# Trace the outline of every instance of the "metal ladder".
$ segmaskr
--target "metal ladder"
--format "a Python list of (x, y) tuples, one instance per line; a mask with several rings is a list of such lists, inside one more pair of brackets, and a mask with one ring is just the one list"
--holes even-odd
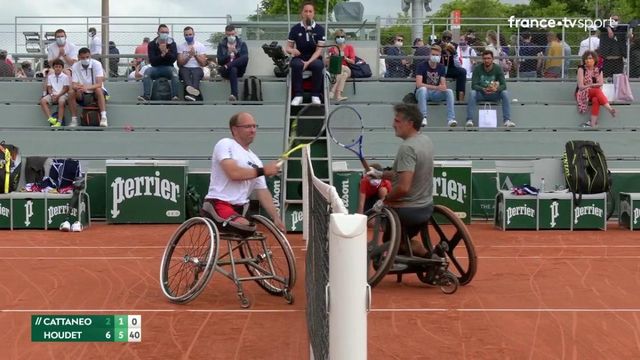
[[(296, 144), (310, 141), (317, 134), (319, 126), (326, 122), (329, 114), (329, 94), (330, 78), (324, 69), (323, 95), (324, 101), (322, 105), (311, 108), (295, 122), (298, 112), (302, 110), (307, 103), (297, 106), (290, 105), (291, 99), (291, 74), (287, 78), (287, 95), (285, 101), (285, 125), (283, 143), (283, 151), (288, 150), (291, 140)], [(302, 178), (301, 151), (296, 151), (284, 162), (280, 192), (280, 215), (288, 231), (302, 231)], [(316, 142), (311, 145), (311, 159), (315, 175), (323, 181), (332, 185), (331, 156), (330, 142), (325, 132)]]

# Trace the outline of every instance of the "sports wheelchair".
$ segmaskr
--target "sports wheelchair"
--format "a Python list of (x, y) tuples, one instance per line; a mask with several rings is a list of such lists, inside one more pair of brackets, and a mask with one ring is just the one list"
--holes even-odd
[[(445, 206), (435, 205), (432, 217), (426, 221), (419, 234), (428, 253), (424, 256), (414, 255), (411, 249), (410, 239), (402, 231), (397, 213), (391, 208), (372, 209), (367, 212), (368, 264), (368, 281), (370, 286), (374, 287), (388, 274), (397, 274), (397, 282), (401, 282), (404, 274), (411, 274), (415, 273), (420, 281), (429, 285), (438, 286), (446, 294), (451, 294), (455, 292), (459, 285), (466, 285), (474, 278), (477, 268), (477, 256), (469, 233), (464, 223), (457, 217), (455, 213)], [(431, 239), (440, 239), (434, 246)], [(449, 264), (453, 264), (453, 269), (449, 269)], [(402, 248), (402, 254), (397, 253)]]
[[(206, 201), (200, 213), (201, 217), (190, 218), (180, 225), (169, 241), (163, 255), (160, 271), (161, 288), (167, 298), (173, 303), (187, 303), (195, 299), (204, 289), (209, 282), (214, 272), (219, 272), (235, 283), (242, 308), (249, 308), (252, 304), (243, 291), (242, 282), (253, 280), (269, 294), (283, 297), (289, 305), (295, 301), (291, 291), (296, 281), (295, 259), (290, 244), (282, 232), (267, 218), (256, 214), (248, 218), (256, 225), (244, 231), (232, 230), (228, 220), (219, 218), (211, 206)], [(241, 263), (246, 269), (249, 276), (241, 276), (235, 267)], [(226, 253), (220, 248), (221, 240), (227, 243)], [(224, 266), (230, 266), (230, 270), (226, 270)], [(220, 227), (226, 232), (219, 232)]]

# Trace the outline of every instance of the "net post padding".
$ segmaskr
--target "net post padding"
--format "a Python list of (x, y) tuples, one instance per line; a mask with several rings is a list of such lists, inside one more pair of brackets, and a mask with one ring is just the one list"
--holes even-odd
[(329, 255), (329, 288), (328, 295), (330, 359), (366, 360), (367, 356), (367, 313), (370, 302), (370, 288), (367, 282), (367, 229), (366, 225), (367, 217), (361, 214), (330, 214)]
[(324, 183), (315, 177), (311, 164), (309, 153), (309, 146), (302, 148), (303, 198), (303, 236), (307, 242), (307, 251), (305, 265), (305, 286), (307, 302), (306, 313), (308, 328), (308, 336), (311, 348), (311, 358), (320, 360), (329, 359), (329, 321), (326, 297), (326, 286), (329, 281), (329, 233), (330, 213), (348, 213), (334, 187)]

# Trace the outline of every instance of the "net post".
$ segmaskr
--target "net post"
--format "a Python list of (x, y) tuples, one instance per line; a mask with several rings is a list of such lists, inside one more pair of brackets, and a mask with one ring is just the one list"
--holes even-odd
[(367, 263), (366, 216), (359, 214), (347, 214), (335, 213), (330, 215), (329, 234), (329, 282), (330, 286), (329, 299), (330, 306), (329, 321), (329, 359), (338, 359), (363, 360), (367, 358), (367, 315), (370, 292), (368, 291), (367, 276)]

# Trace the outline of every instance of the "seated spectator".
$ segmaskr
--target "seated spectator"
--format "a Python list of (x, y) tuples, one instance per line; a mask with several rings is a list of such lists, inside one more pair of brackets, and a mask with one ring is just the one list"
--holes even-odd
[(466, 70), (466, 78), (469, 79), (472, 77), (473, 68), (475, 65), (475, 60), (472, 58), (477, 56), (476, 52), (470, 45), (467, 41), (466, 36), (461, 36), (456, 50), (458, 58), (462, 68)]
[(301, 104), (303, 100), (303, 72), (306, 70), (312, 72), (312, 77), (311, 104), (321, 104), (324, 72), (324, 65), (321, 58), (322, 52), (322, 47), (326, 40), (326, 35), (324, 27), (314, 21), (315, 9), (313, 3), (309, 1), (305, 1), (302, 5), (301, 10), (301, 22), (293, 26), (290, 30), (286, 47), (285, 52), (293, 56), (289, 64), (291, 73), (292, 91), (293, 98), (291, 102), (291, 106), (296, 106)]
[(231, 93), (229, 97), (229, 101), (236, 101), (239, 99), (238, 84), (238, 78), (244, 76), (248, 63), (248, 48), (245, 42), (237, 36), (234, 25), (227, 25), (225, 28), (225, 36), (218, 45), (217, 56), (218, 69), (222, 77), (229, 80)]
[(146, 64), (143, 62), (138, 62), (135, 60), (132, 61), (133, 65), (133, 70), (129, 73), (128, 78), (130, 80), (139, 80), (143, 79), (144, 75), (144, 74), (151, 66), (150, 64)]
[(179, 100), (176, 94), (179, 84), (178, 77), (173, 64), (177, 61), (177, 46), (175, 42), (169, 35), (170, 31), (167, 25), (161, 24), (158, 28), (158, 35), (153, 41), (149, 42), (148, 49), (148, 56), (151, 67), (144, 73), (143, 82), (143, 96), (138, 96), (138, 100), (145, 102), (150, 100), (153, 80), (163, 77), (171, 80), (171, 94), (172, 100)]
[(106, 108), (106, 96), (104, 88), (103, 90), (104, 71), (100, 62), (91, 58), (91, 54), (89, 48), (81, 48), (78, 53), (79, 61), (72, 66), (72, 86), (69, 92), (69, 101), (72, 117), (70, 125), (72, 127), (77, 126), (77, 105), (85, 106), (92, 105), (89, 103), (85, 103), (86, 99), (85, 95), (91, 94), (92, 100), (97, 101), (98, 106), (101, 114), (100, 127), (108, 127)]
[(544, 59), (543, 74), (544, 78), (560, 78), (562, 71), (563, 64), (564, 48), (562, 44), (558, 39), (557, 35), (553, 32), (549, 32), (547, 36), (548, 42), (546, 53), (546, 59)]
[(538, 62), (536, 57), (542, 50), (541, 48), (532, 42), (532, 37), (530, 33), (524, 33), (522, 36), (522, 40), (520, 44), (519, 51), (519, 56), (529, 57), (520, 60), (518, 76), (524, 78), (537, 78), (537, 64)]
[(452, 33), (446, 29), (443, 33), (439, 44), (442, 50), (441, 55), (441, 60), (447, 71), (445, 77), (456, 80), (456, 94), (458, 101), (464, 101), (466, 88), (466, 80), (467, 76), (466, 71), (462, 66), (457, 55), (456, 50), (457, 44), (452, 42)]
[[(72, 65), (77, 62), (78, 58), (78, 49), (76, 45), (69, 41), (67, 39), (65, 31), (63, 29), (59, 29), (55, 31), (55, 42), (50, 44), (47, 48), (48, 59), (49, 63), (56, 59), (61, 59), (64, 64), (65, 70), (71, 68)], [(70, 72), (66, 71), (67, 75), (70, 76)]]
[(339, 55), (343, 56), (341, 70), (342, 68), (342, 73), (336, 76), (336, 83), (333, 85), (329, 94), (330, 99), (334, 99), (339, 102), (349, 99), (343, 96), (342, 97), (346, 81), (351, 75), (351, 69), (349, 68), (349, 64), (354, 64), (356, 55), (354, 48), (351, 44), (346, 44), (346, 35), (343, 30), (337, 30), (334, 34), (334, 36), (337, 47), (331, 47), (329, 50), (329, 55), (338, 55), (338, 50), (339, 48)]
[[(149, 37), (144, 37), (142, 44), (138, 45), (135, 49), (134, 54), (139, 55), (144, 55), (146, 56), (148, 53), (148, 45), (150, 41)], [(146, 59), (146, 57), (138, 57), (136, 59), (138, 62), (147, 60)]]
[(601, 69), (596, 66), (596, 62), (598, 58), (597, 52), (586, 50), (582, 57), (582, 65), (578, 67), (577, 76), (576, 98), (579, 113), (584, 113), (587, 111), (589, 99), (592, 103), (592, 107), (590, 121), (583, 124), (583, 127), (596, 127), (598, 122), (599, 112), (600, 105), (604, 106), (614, 118), (616, 114), (616, 111), (610, 104), (602, 89), (604, 82), (603, 73)]
[(502, 101), (503, 121), (505, 127), (515, 127), (515, 123), (510, 120), (510, 102), (506, 87), (505, 77), (500, 66), (494, 64), (493, 52), (485, 49), (482, 53), (482, 63), (476, 66), (473, 72), (472, 83), (472, 89), (467, 108), (467, 119), (466, 126), (470, 127), (474, 126), (473, 120), (477, 111), (477, 101)]
[(183, 31), (185, 42), (178, 46), (178, 56), (177, 60), (179, 68), (179, 78), (184, 82), (186, 94), (184, 100), (195, 101), (200, 98), (200, 82), (204, 75), (202, 68), (207, 62), (205, 46), (194, 38), (195, 34), (194, 29), (190, 26), (186, 26)]
[(89, 47), (91, 54), (93, 54), (94, 58), (99, 59), (101, 54), (102, 54), (102, 42), (100, 36), (98, 36), (97, 31), (95, 27), (91, 27), (88, 29), (89, 43)]
[(414, 58), (410, 66), (411, 70), (411, 76), (415, 78), (416, 74), (416, 70), (418, 66), (422, 63), (426, 63), (427, 59), (419, 57), (428, 57), (430, 54), (430, 48), (424, 45), (424, 41), (420, 38), (416, 38), (413, 43), (414, 54), (413, 52)]
[(8, 63), (6, 60), (7, 60), (7, 56), (8, 54), (6, 50), (0, 50), (0, 78), (5, 78), (3, 77), (11, 78), (15, 77), (15, 70), (13, 65)]
[(416, 86), (415, 95), (418, 102), (418, 106), (423, 116), (422, 126), (427, 126), (427, 105), (428, 101), (446, 101), (448, 126), (453, 127), (457, 126), (454, 107), (455, 103), (453, 91), (447, 88), (445, 67), (441, 62), (441, 48), (437, 45), (432, 45), (430, 59), (425, 63), (421, 63), (416, 70)]
[[(386, 70), (385, 77), (390, 78), (406, 78), (410, 75), (411, 71), (408, 60), (405, 58), (387, 58), (385, 60)], [(396, 57), (405, 55), (402, 49), (404, 42), (404, 38), (402, 34), (398, 34), (394, 37), (391, 45), (384, 48), (384, 55)]]
[(34, 72), (29, 61), (23, 61), (20, 67), (16, 69), (16, 77), (19, 78), (33, 78), (34, 76)]
[[(374, 204), (379, 200), (384, 200), (389, 192), (390, 193), (392, 189), (391, 181), (387, 179), (375, 179), (365, 175), (360, 179), (359, 197), (357, 213), (363, 214), (373, 207)], [(383, 170), (380, 164), (376, 163), (371, 163), (370, 167), (380, 171)]]
[[(70, 90), (71, 82), (68, 76), (63, 73), (64, 64), (61, 59), (55, 59), (53, 62), (53, 73), (48, 74), (47, 85), (47, 94), (41, 98), (40, 103), (41, 108), (47, 119), (49, 124), (53, 127), (59, 127), (63, 125), (64, 110), (65, 102), (67, 102), (69, 90)], [(50, 110), (49, 105), (54, 105), (58, 104), (57, 118), (53, 117)]]
[[(118, 70), (120, 58), (118, 57), (109, 57), (109, 77), (118, 77)], [(119, 55), (120, 53), (114, 41), (109, 41), (109, 55)]]

